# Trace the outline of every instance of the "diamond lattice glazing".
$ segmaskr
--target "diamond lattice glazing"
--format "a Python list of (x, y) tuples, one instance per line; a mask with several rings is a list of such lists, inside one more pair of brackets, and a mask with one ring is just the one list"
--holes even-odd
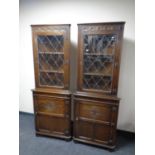
[(52, 36), (38, 36), (38, 50), (39, 68), (39, 75), (40, 85), (51, 86), (63, 86), (64, 84), (64, 72), (63, 68), (64, 60), (63, 48), (64, 40), (63, 36), (58, 35), (54, 36), (54, 35)]
[(115, 47), (116, 40), (116, 36), (114, 35), (85, 35), (84, 38), (84, 54), (83, 59), (84, 57), (83, 76), (83, 87), (86, 89), (100, 89), (104, 91), (111, 91), (112, 81), (112, 77), (113, 71)]

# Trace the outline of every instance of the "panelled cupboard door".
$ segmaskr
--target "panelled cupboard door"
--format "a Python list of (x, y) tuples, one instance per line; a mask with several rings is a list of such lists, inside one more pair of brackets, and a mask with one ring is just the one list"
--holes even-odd
[(47, 114), (52, 116), (59, 117), (64, 117), (68, 116), (70, 112), (69, 110), (70, 108), (68, 104), (65, 104), (66, 100), (65, 102), (65, 99), (61, 99), (53, 97), (47, 96), (37, 95), (36, 97), (35, 95), (36, 106), (35, 104), (37, 113)]
[(85, 141), (86, 142), (90, 143), (92, 142), (97, 145), (99, 144), (100, 145), (111, 145), (115, 144), (115, 139), (116, 133), (114, 132), (116, 132), (114, 128), (108, 125), (92, 122), (85, 121), (81, 120), (77, 121), (76, 121), (74, 126), (75, 128), (74, 134), (75, 140), (77, 137), (78, 141), (80, 139)]
[(93, 124), (89, 122), (81, 121), (76, 121), (75, 124), (75, 130), (74, 128), (75, 135), (73, 135), (77, 138), (83, 139), (86, 140), (92, 140), (93, 136)]
[(68, 139), (72, 138), (71, 137), (71, 112), (70, 95), (68, 96), (57, 94), (49, 94), (43, 93), (43, 92), (38, 94), (34, 92), (33, 96), (34, 102), (35, 117), (35, 121), (36, 133), (38, 134), (51, 136), (63, 138)]
[(61, 118), (55, 117), (53, 117), (49, 115), (41, 114), (37, 114), (36, 117), (36, 121), (37, 119), (36, 125), (37, 131), (44, 132), (42, 133), (52, 134), (56, 136), (58, 135), (59, 137), (59, 135), (62, 136), (60, 135), (66, 136), (70, 136), (70, 123), (68, 119)]
[(84, 142), (101, 146), (112, 148), (115, 146), (116, 140), (116, 128), (117, 124), (118, 106), (118, 100), (114, 101), (108, 100), (110, 101), (96, 99), (96, 100), (88, 98), (89, 99), (77, 98), (75, 96), (74, 101), (74, 136), (75, 140), (83, 141)]
[(79, 24), (78, 27), (78, 82), (78, 91), (97, 92), (99, 92), (107, 94), (117, 94), (118, 80), (119, 76), (120, 60), (120, 56), (122, 44), (124, 26), (124, 22), (120, 22), (116, 23), (112, 23), (103, 23), (83, 24)]
[(64, 89), (68, 89), (69, 87), (69, 73), (70, 45), (70, 25), (32, 25), (33, 47), (34, 58), (35, 76), (36, 87), (39, 88)]

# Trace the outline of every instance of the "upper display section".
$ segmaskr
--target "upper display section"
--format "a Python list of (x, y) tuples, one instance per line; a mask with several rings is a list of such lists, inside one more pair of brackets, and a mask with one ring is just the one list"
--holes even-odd
[(38, 49), (39, 67), (39, 82), (41, 86), (64, 86), (64, 66), (63, 68), (64, 61), (63, 44), (63, 40), (64, 40), (62, 35), (58, 36), (59, 35), (52, 35), (48, 36), (38, 36), (37, 43), (38, 41)]
[(38, 26), (40, 25), (34, 25), (36, 26), (32, 26), (33, 38), (34, 59), (36, 87), (44, 87), (54, 89), (68, 89), (69, 87), (69, 52), (70, 38), (69, 40), (70, 26), (68, 25), (45, 25)]
[(83, 70), (83, 88), (88, 89), (94, 89), (106, 91), (111, 91), (112, 83), (113, 72), (114, 64), (115, 46), (116, 40), (116, 36), (114, 35), (85, 35), (84, 38), (84, 54), (83, 59), (84, 63)]
[(124, 23), (96, 23), (94, 24), (79, 24), (79, 37), (78, 48), (79, 52), (78, 53), (79, 55), (78, 60), (79, 64), (78, 79), (78, 90), (82, 91), (99, 92), (111, 94), (116, 94), (117, 92), (118, 80), (119, 66), (120, 60), (120, 55), (122, 40), (124, 25)]

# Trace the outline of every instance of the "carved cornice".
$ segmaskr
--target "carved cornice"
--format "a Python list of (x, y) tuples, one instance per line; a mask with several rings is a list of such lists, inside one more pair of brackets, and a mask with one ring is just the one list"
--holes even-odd
[(68, 26), (39, 26), (41, 27), (37, 26), (36, 27), (32, 27), (33, 32), (58, 32), (56, 33), (64, 32), (68, 30)]
[(89, 25), (90, 26), (86, 25), (81, 25), (81, 30), (85, 32), (89, 32), (87, 31), (92, 32), (98, 32), (99, 31), (100, 32), (105, 31), (109, 31), (122, 30), (123, 29), (123, 25), (91, 25), (93, 26)]

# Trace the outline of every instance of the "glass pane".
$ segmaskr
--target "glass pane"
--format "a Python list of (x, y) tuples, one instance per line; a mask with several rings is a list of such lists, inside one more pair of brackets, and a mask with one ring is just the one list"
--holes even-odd
[(116, 35), (112, 35), (108, 34), (109, 35), (85, 35), (84, 38), (84, 53), (87, 54), (114, 54), (114, 50), (116, 39)]
[(44, 72), (40, 72), (40, 83), (41, 85), (54, 86), (63, 86), (63, 81), (64, 79), (63, 74), (57, 73)]
[(64, 55), (58, 54), (51, 54), (41, 53), (43, 54), (39, 54), (39, 69), (42, 70), (57, 71), (63, 71), (63, 67)]
[(59, 35), (54, 35), (56, 36), (52, 35), (54, 36), (38, 36), (37, 41), (38, 39), (38, 52), (63, 52), (63, 46), (64, 40), (63, 36)]
[(111, 76), (107, 76), (106, 78), (106, 76), (98, 75), (84, 75), (84, 83), (83, 87), (87, 89), (96, 89), (100, 90), (109, 91), (111, 90)]
[(49, 86), (64, 86), (64, 70), (63, 66), (64, 62), (64, 57), (63, 48), (64, 40), (63, 36), (58, 35), (55, 35), (51, 36), (38, 36), (37, 40), (38, 42), (38, 50), (39, 68), (39, 79), (40, 85)]
[(114, 63), (115, 44), (116, 40), (116, 35), (113, 35), (110, 34), (106, 35), (85, 35), (84, 38), (84, 57), (83, 55), (84, 60), (84, 64), (83, 69), (84, 73), (83, 77), (83, 88), (88, 89), (100, 89), (104, 91), (111, 91), (112, 83), (112, 78)]

